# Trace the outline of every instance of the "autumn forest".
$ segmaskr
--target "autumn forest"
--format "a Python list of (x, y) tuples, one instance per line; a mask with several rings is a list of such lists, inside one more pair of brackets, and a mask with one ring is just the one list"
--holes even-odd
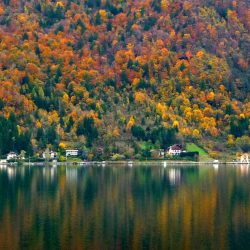
[(192, 142), (201, 146), (213, 157), (219, 157), (225, 154), (250, 149), (249, 128), (250, 104), (250, 2), (246, 0), (237, 1), (225, 0), (126, 0), (77, 0), (47, 1), (33, 0), (26, 1), (2, 0), (0, 4), (0, 154), (5, 155), (11, 150), (20, 152), (24, 150), (31, 155), (39, 154), (47, 148), (61, 151), (67, 148), (77, 148), (85, 151), (90, 160), (100, 157), (110, 157), (115, 154), (129, 158), (139, 158), (147, 155), (152, 148), (166, 148), (174, 143)]

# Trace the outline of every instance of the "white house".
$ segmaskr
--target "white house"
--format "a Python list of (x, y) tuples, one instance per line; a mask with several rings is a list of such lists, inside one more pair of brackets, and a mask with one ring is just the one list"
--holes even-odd
[(9, 152), (11, 153), (8, 153), (7, 158), (7, 160), (11, 160), (19, 158), (18, 157), (17, 153), (13, 152)]
[(66, 150), (66, 157), (71, 156), (76, 156), (77, 157), (79, 153), (79, 150), (73, 149), (68, 149), (70, 150)]
[(176, 144), (171, 146), (167, 149), (167, 153), (170, 155), (180, 155), (183, 151), (183, 146), (179, 144)]
[(46, 156), (47, 153), (45, 152), (44, 151), (42, 155), (43, 159), (46, 159), (48, 157), (50, 159), (55, 159), (57, 155), (57, 153), (53, 151), (50, 151), (49, 153), (48, 151), (48, 156)]

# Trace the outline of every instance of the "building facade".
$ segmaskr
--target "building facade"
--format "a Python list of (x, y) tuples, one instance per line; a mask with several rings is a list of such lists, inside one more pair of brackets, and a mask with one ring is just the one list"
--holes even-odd
[(179, 144), (177, 144), (170, 146), (167, 150), (167, 154), (172, 155), (174, 156), (179, 155), (183, 152), (183, 146)]
[(77, 157), (79, 154), (79, 150), (73, 149), (68, 149), (70, 150), (66, 150), (66, 157), (70, 156)]

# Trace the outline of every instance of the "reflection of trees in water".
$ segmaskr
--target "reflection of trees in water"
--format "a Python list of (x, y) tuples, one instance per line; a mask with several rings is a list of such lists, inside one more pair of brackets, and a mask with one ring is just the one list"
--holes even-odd
[(220, 168), (216, 171), (212, 168), (178, 168), (148, 167), (121, 168), (117, 167), (97, 168), (60, 167), (56, 169), (50, 167), (14, 169), (16, 174), (10, 179), (6, 168), (0, 170), (0, 224), (0, 248), (4, 243), (8, 248), (18, 246), (22, 242), (24, 248), (49, 249), (56, 249), (60, 247), (67, 249), (79, 248), (96, 249), (128, 248), (132, 249), (149, 248), (158, 249), (162, 248), (179, 249), (187, 248), (200, 249), (208, 248), (219, 249), (225, 249), (229, 247), (229, 237), (233, 245), (244, 244), (242, 237), (249, 237), (250, 217), (250, 204), (249, 175), (240, 176), (237, 169), (229, 168)]

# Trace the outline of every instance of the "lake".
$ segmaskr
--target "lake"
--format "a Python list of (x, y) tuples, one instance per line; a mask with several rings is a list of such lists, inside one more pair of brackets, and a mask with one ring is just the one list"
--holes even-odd
[(218, 250), (229, 249), (250, 249), (250, 170), (249, 166), (228, 167), (206, 166), (164, 167), (160, 165), (156, 166), (121, 167), (117, 166), (93, 167), (62, 166), (58, 167), (8, 167), (0, 166), (0, 249), (95, 249), (106, 250), (119, 249), (214, 249)]

